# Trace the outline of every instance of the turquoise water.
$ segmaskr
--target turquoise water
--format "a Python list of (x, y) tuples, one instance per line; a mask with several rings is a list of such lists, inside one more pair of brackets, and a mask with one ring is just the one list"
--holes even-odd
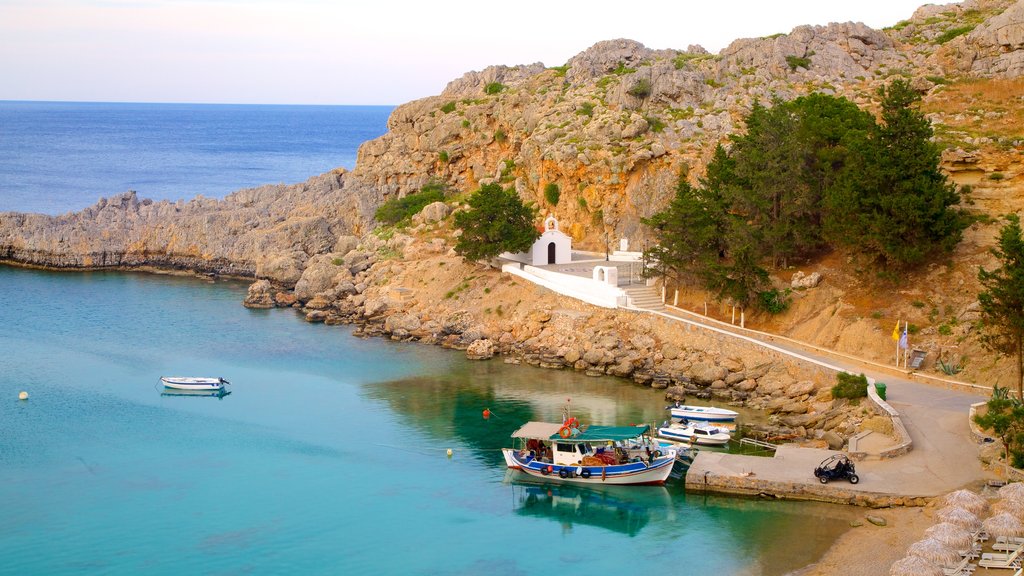
[(384, 133), (392, 106), (311, 106), (38, 102), (0, 102), (0, 210), (56, 214), (84, 208), (103, 198), (134, 188), (142, 198), (178, 200), (200, 195), (219, 198), (238, 189), (272, 183), (295, 183), (339, 167), (354, 168), (358, 145)]
[[(558, 418), (567, 397), (580, 419), (605, 425), (662, 419), (664, 402), (651, 391), (617, 381), (555, 371), (467, 361), (458, 353), (426, 346), (353, 338), (349, 328), (308, 324), (289, 310), (253, 311), (240, 306), (245, 285), (166, 276), (108, 273), (61, 274), (0, 267), (0, 574), (534, 574), (552, 572), (778, 575), (811, 563), (848, 524), (837, 507), (686, 496), (677, 486), (591, 490), (525, 484), (506, 473), (498, 450), (522, 420)], [(224, 398), (163, 396), (156, 382), (160, 375), (218, 375), (231, 379), (233, 392)], [(22, 389), (31, 394), (28, 402), (16, 400)], [(486, 406), (495, 414), (487, 421), (480, 414)]]

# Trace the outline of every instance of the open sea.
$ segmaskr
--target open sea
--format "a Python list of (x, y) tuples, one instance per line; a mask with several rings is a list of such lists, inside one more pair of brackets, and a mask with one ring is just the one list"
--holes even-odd
[(84, 209), (101, 198), (135, 189), (140, 198), (184, 200), (200, 195), (219, 198), (235, 190), (271, 183), (296, 183), (338, 167), (354, 168), (358, 144), (384, 134), (390, 106), (213, 105), (40, 102), (0, 101), (0, 212), (7, 210), (56, 214)]
[[(664, 402), (658, 393), (623, 381), (500, 363), (467, 361), (459, 351), (352, 337), (350, 328), (307, 323), (292, 310), (248, 310), (241, 306), (245, 283), (137, 273), (61, 273), (0, 267), (0, 575), (327, 574), (519, 575), (551, 573), (775, 576), (809, 565), (849, 526), (849, 510), (835, 506), (686, 495), (680, 486), (581, 488), (527, 483), (505, 469), (499, 450), (524, 420), (558, 418), (569, 397), (575, 417), (598, 425), (664, 420)], [(221, 175), (225, 189), (267, 181), (300, 180), (353, 158), (361, 134), (381, 134), (387, 109), (306, 110), (301, 107), (236, 107), (30, 104), (0, 104), (0, 209), (58, 212), (81, 207), (128, 185), (151, 197), (145, 183), (186, 196), (195, 191), (182, 157)], [(225, 397), (166, 395), (157, 382), (161, 375), (223, 376), (233, 382)], [(66, 132), (13, 171), (9, 157), (12, 124), (29, 131), (48, 123), (47, 133)], [(182, 117), (217, 117), (225, 133), (263, 135), (204, 148), (203, 128), (181, 129)], [(302, 174), (266, 166), (305, 166), (306, 137), (288, 132), (288, 125), (311, 129), (337, 114), (335, 129), (321, 126), (316, 155), (325, 162)], [(123, 151), (137, 148), (149, 169), (119, 160)], [(62, 161), (59, 187), (48, 187)], [(43, 137), (20, 133), (22, 143)], [(102, 142), (120, 142), (108, 151)]]

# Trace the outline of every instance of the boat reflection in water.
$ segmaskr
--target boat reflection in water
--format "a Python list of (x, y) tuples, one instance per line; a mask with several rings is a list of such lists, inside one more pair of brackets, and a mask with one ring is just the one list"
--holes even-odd
[(231, 394), (231, 391), (224, 388), (217, 390), (187, 390), (166, 388), (161, 391), (161, 396), (192, 397), (214, 397), (222, 400), (226, 396)]
[(634, 537), (652, 521), (664, 522), (666, 514), (671, 515), (673, 509), (671, 496), (666, 488), (658, 486), (640, 488), (615, 486), (596, 487), (548, 483), (537, 484), (515, 480), (523, 476), (506, 473), (506, 483), (511, 485), (514, 509), (517, 515), (549, 518), (560, 522), (565, 531), (570, 531), (577, 524), (601, 528)]

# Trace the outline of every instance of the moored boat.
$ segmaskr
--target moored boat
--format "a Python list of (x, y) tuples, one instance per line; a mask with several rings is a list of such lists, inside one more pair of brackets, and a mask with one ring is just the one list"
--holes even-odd
[(211, 390), (216, 391), (223, 390), (230, 382), (223, 378), (219, 377), (214, 378), (204, 377), (161, 377), (160, 379), (165, 387), (180, 390), (194, 390), (207, 391)]
[(714, 422), (733, 422), (737, 418), (738, 413), (734, 411), (722, 408), (715, 407), (688, 405), (677, 404), (669, 406), (672, 418), (691, 421), (696, 420)]
[(581, 426), (572, 418), (565, 423), (528, 422), (513, 433), (512, 437), (520, 443), (520, 448), (502, 448), (507, 467), (518, 470), (534, 478), (566, 483), (608, 485), (663, 484), (671, 473), (676, 456), (676, 449), (662, 446), (649, 436), (650, 426)]
[(658, 436), (665, 439), (689, 442), (694, 445), (711, 446), (725, 446), (732, 437), (725, 429), (704, 422), (666, 423), (658, 429)]

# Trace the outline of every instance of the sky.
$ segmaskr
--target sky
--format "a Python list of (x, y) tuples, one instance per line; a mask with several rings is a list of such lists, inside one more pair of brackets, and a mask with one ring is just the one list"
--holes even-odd
[(0, 100), (310, 104), (397, 104), (440, 93), (450, 80), (494, 64), (516, 65), (539, 62), (556, 67), (600, 40), (629, 38), (656, 49), (683, 49), (694, 43), (716, 53), (735, 39), (788, 32), (797, 25), (858, 21), (879, 29), (908, 18), (924, 0), (750, 0), (613, 2), (609, 1), (512, 0), (504, 3), (487, 0), (403, 1), (387, 0), (0, 0)]

